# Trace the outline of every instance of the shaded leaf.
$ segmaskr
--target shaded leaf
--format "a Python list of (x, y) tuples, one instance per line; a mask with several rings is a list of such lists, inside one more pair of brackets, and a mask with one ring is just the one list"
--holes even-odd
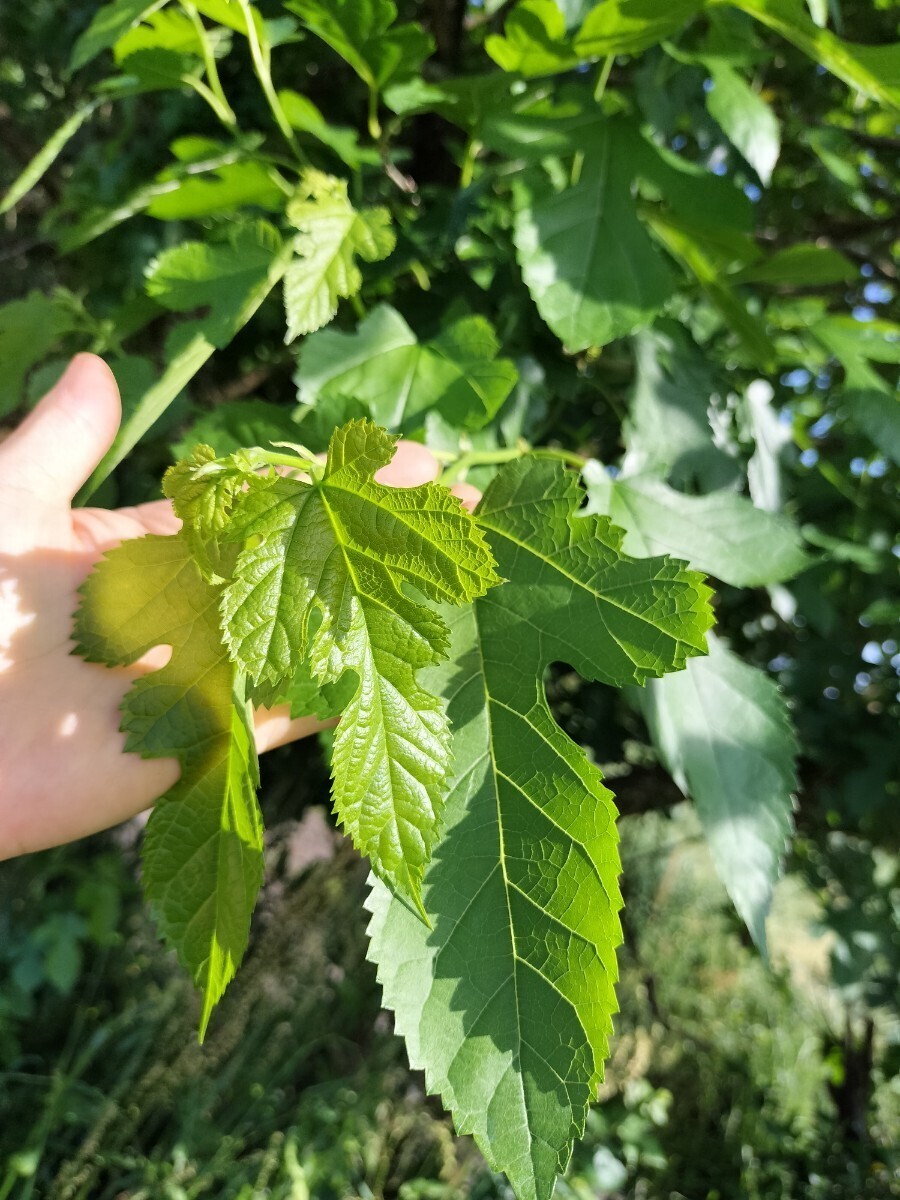
[(652, 682), (646, 691), (637, 695), (666, 768), (684, 794), (693, 800), (717, 869), (735, 906), (761, 952), (766, 953), (765, 922), (792, 828), (793, 794), (797, 786), (796, 761), (799, 750), (785, 699), (772, 679), (740, 659), (711, 636), (709, 657), (690, 661), (685, 672)]
[(845, 41), (825, 28), (821, 28), (810, 18), (803, 0), (727, 0), (780, 34), (811, 58), (848, 84), (887, 107), (900, 109), (900, 43), (878, 46), (860, 45)]
[(143, 882), (163, 933), (203, 994), (200, 1037), (246, 949), (251, 915), (262, 880), (263, 859), (262, 823), (255, 796), (258, 777), (252, 727), (244, 696), (242, 676), (227, 658), (219, 626), (218, 593), (200, 577), (185, 536), (149, 536), (124, 543), (107, 554), (82, 587), (75, 631), (78, 652), (89, 661), (128, 666), (156, 645), (171, 645), (173, 654), (165, 667), (140, 677), (127, 693), (122, 708), (126, 749), (150, 758), (177, 758), (181, 768), (181, 779), (154, 807), (145, 833)]
[(859, 276), (858, 268), (837, 250), (812, 243), (800, 243), (777, 251), (767, 258), (743, 268), (735, 277), (735, 281), (776, 285), (811, 286), (823, 286), (833, 283), (850, 282)]
[(288, 0), (286, 7), (300, 16), (308, 28), (340, 55), (369, 87), (380, 90), (389, 82), (415, 75), (433, 49), (432, 39), (420, 26), (412, 23), (394, 25), (398, 10), (392, 0)]
[(297, 379), (301, 403), (314, 406), (322, 397), (343, 396), (363, 403), (374, 422), (400, 433), (422, 429), (427, 413), (438, 412), (450, 425), (477, 430), (494, 416), (516, 383), (517, 371), (511, 360), (498, 358), (499, 345), (491, 325), (481, 316), (468, 316), (451, 323), (432, 341), (421, 343), (399, 313), (385, 304), (374, 309), (351, 335), (328, 330), (313, 334), (304, 344), (299, 357)]
[(186, 242), (164, 252), (149, 266), (147, 291), (164, 306), (178, 312), (201, 310), (201, 315), (180, 325), (167, 343), (167, 367), (123, 423), (112, 446), (79, 494), (80, 503), (87, 499), (177, 397), (188, 382), (220, 346), (227, 345), (239, 329), (243, 327), (283, 275), (293, 252), (291, 242), (283, 243), (277, 231), (263, 221), (237, 227), (227, 242)]
[(698, 568), (736, 587), (760, 586), (789, 579), (811, 564), (802, 549), (799, 530), (786, 518), (759, 510), (747, 499), (727, 490), (694, 497), (676, 491), (660, 480), (649, 477), (630, 477), (613, 480), (598, 462), (587, 464), (584, 474), (590, 500), (589, 511), (603, 513), (626, 531), (625, 546), (629, 553), (643, 556), (666, 552), (680, 556)]
[(585, 139), (583, 165), (578, 183), (557, 193), (536, 173), (516, 191), (514, 241), (524, 280), (543, 318), (569, 351), (600, 347), (649, 323), (672, 293), (674, 280), (669, 268), (638, 219), (631, 193), (632, 173), (629, 164), (631, 129), (619, 122), (611, 122)]
[(781, 125), (768, 104), (752, 89), (736, 70), (723, 60), (709, 59), (707, 63), (713, 87), (706, 95), (706, 104), (709, 112), (735, 147), (753, 168), (764, 185), (768, 186), (781, 149)]
[(661, 321), (651, 330), (640, 331), (634, 338), (635, 378), (630, 397), (628, 418), (623, 427), (626, 454), (622, 469), (628, 475), (653, 474), (664, 476), (676, 487), (685, 490), (711, 491), (734, 483), (738, 473), (738, 463), (714, 443), (709, 415), (715, 395), (723, 388), (712, 364), (677, 323)]

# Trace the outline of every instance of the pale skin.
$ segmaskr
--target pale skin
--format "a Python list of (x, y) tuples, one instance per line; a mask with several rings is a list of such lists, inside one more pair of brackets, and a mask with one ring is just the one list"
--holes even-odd
[[(154, 651), (134, 667), (109, 669), (72, 656), (71, 628), (77, 589), (100, 555), (126, 538), (175, 532), (179, 525), (167, 500), (116, 510), (72, 508), (71, 501), (112, 442), (122, 416), (113, 374), (99, 357), (83, 353), (75, 357), (61, 380), (14, 432), (0, 443), (0, 860), (62, 844), (111, 827), (147, 809), (178, 780), (179, 768), (175, 759), (146, 760), (124, 751), (124, 736), (119, 731), (119, 706), (134, 677), (161, 664)], [(380, 481), (394, 486), (412, 486), (437, 478), (440, 466), (423, 446), (401, 441), (391, 464), (378, 475)], [(261, 752), (313, 733), (319, 726), (311, 719), (291, 720), (285, 708), (256, 711), (256, 741)], [(457, 484), (452, 490), (471, 509), (479, 495), (469, 484)]]

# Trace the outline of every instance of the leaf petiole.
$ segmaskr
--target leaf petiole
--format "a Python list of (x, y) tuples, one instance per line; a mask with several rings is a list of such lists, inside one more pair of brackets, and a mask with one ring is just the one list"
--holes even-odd
[(582, 469), (588, 461), (583, 456), (565, 450), (552, 448), (535, 448), (521, 439), (514, 447), (482, 451), (467, 451), (458, 456), (453, 456), (441, 451), (433, 452), (439, 461), (448, 463), (438, 479), (442, 485), (449, 486), (463, 478), (471, 468), (478, 466), (498, 466), (527, 456), (560, 461), (578, 470)]

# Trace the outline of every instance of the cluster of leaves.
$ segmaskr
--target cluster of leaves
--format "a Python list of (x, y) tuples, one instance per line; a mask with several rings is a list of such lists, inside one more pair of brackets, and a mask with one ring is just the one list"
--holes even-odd
[[(401, 21), (392, 0), (304, 0), (255, 6), (245, 0), (117, 0), (100, 8), (73, 43), (76, 108), (0, 201), (25, 217), (42, 179), (87, 122), (105, 122), (105, 152), (87, 149), (41, 220), (41, 235), (77, 262), (139, 230), (153, 248), (139, 292), (124, 277), (87, 295), (33, 293), (0, 309), (1, 412), (15, 409), (48, 354), (80, 344), (110, 352), (125, 387), (126, 421), (82, 499), (123, 479), (115, 469), (178, 405), (193, 376), (256, 323), (272, 382), (265, 399), (237, 400), (196, 414), (165, 485), (186, 525), (182, 535), (122, 547), (89, 580), (78, 624), (82, 651), (101, 662), (131, 662), (159, 642), (174, 646), (171, 662), (136, 685), (124, 712), (132, 750), (180, 758), (183, 779), (156, 810), (148, 830), (146, 884), (165, 929), (205, 994), (203, 1024), (241, 957), (263, 866), (248, 702), (292, 701), (295, 712), (343, 713), (334, 753), (335, 811), (373, 865), (372, 956), (414, 1063), (521, 1196), (548, 1196), (599, 1082), (611, 1021), (620, 899), (612, 797), (585, 752), (557, 726), (544, 694), (544, 675), (559, 662), (618, 690), (585, 740), (607, 756), (610, 725), (632, 734), (642, 712), (653, 751), (696, 808), (718, 871), (754, 941), (765, 952), (765, 920), (791, 828), (799, 749), (780, 682), (796, 700), (802, 747), (801, 864), (815, 887), (833, 894), (837, 872), (824, 865), (836, 834), (896, 843), (891, 797), (897, 612), (891, 474), (900, 459), (896, 374), (900, 325), (859, 310), (867, 277), (890, 289), (892, 154), (900, 47), (880, 14), (844, 3), (849, 42), (825, 4), (788, 0), (620, 0), (408, 7)], [(393, 443), (377, 426), (425, 440), (447, 465), (442, 478), (489, 485), (473, 522), (436, 486), (397, 496), (372, 481)], [(98, 190), (113, 111), (134, 123), (163, 94), (179, 99), (150, 179), (143, 159)], [(282, 280), (288, 344), (301, 337), (298, 355), (280, 350), (270, 295)], [(698, 570), (717, 579), (718, 635), (704, 658), (711, 610)], [(857, 779), (842, 761), (853, 730), (871, 761)], [(259, 93), (243, 106), (231, 103), (249, 64)], [(864, 660), (876, 669), (859, 676), (860, 629), (873, 629)], [(879, 975), (884, 958), (856, 959), (854, 972)], [(295, 367), (297, 402), (281, 402)], [(97, 77), (107, 51), (117, 72)]]

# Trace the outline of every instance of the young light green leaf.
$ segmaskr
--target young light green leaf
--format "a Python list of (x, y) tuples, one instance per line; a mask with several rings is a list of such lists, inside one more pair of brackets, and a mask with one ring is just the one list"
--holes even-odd
[(372, 912), (370, 953), (414, 1067), (425, 1069), (428, 1090), (440, 1093), (460, 1133), (472, 1134), (494, 1169), (507, 1173), (518, 1200), (548, 1200), (597, 1092), (615, 1009), (616, 949), (621, 941), (616, 811), (599, 771), (556, 725), (544, 695), (543, 674), (554, 661), (570, 663), (586, 678), (622, 684), (683, 666), (688, 657), (703, 651), (711, 613), (701, 577), (664, 558), (640, 563), (621, 553), (621, 534), (602, 518), (578, 516), (582, 493), (574, 474), (546, 461), (523, 460), (506, 467), (487, 490), (478, 513), (506, 582), (452, 620), (451, 661), (424, 676), (446, 699), (454, 733), (454, 781), (447, 805), (447, 828), (425, 876), (424, 901), (434, 929), (425, 929), (402, 903), (376, 884), (367, 904)]
[(678, 492), (660, 480), (650, 477), (627, 477), (614, 481), (598, 462), (590, 462), (584, 472), (590, 500), (589, 511), (603, 513), (625, 530), (627, 552), (637, 555), (669, 553), (682, 557), (698, 568), (736, 587), (760, 586), (789, 579), (810, 565), (810, 560), (801, 548), (800, 532), (789, 519), (758, 509), (747, 499), (728, 490), (695, 497)]
[(494, 330), (482, 316), (467, 316), (447, 325), (435, 339), (421, 344), (397, 310), (383, 304), (372, 310), (353, 335), (326, 330), (306, 338), (299, 355), (297, 378), (301, 403), (314, 406), (323, 397), (344, 396), (362, 402), (375, 423), (404, 434), (423, 428), (426, 415), (435, 411), (455, 427), (473, 430), (483, 427), (497, 412), (516, 383), (518, 375), (512, 360), (498, 358), (499, 346)]
[[(157, 178), (156, 194), (150, 196), (146, 209), (149, 215), (160, 220), (187, 220), (218, 213), (232, 212), (239, 213), (252, 206), (276, 213), (283, 211), (287, 185), (274, 168), (259, 160), (225, 162), (207, 169), (197, 164), (187, 171), (177, 168), (162, 172)], [(179, 182), (177, 187), (170, 186), (173, 179)]]
[(802, 0), (707, 0), (711, 4), (727, 3), (739, 8), (784, 37), (812, 59), (851, 86), (889, 108), (900, 109), (900, 42), (878, 46), (860, 45), (842, 40), (825, 28), (820, 28), (810, 17)]
[(70, 59), (71, 70), (77, 70), (91, 62), (101, 52), (112, 47), (116, 41), (150, 14), (164, 7), (168, 0), (113, 0), (113, 2), (103, 5), (95, 14), (89, 26), (75, 42)]
[(374, 482), (373, 474), (392, 459), (394, 439), (368, 422), (356, 422), (334, 432), (323, 476), (310, 483), (278, 478), (238, 500), (226, 537), (246, 543), (222, 600), (223, 625), (231, 654), (256, 684), (280, 684), (292, 677), (305, 658), (319, 683), (336, 683), (349, 671), (359, 682), (336, 734), (333, 761), (335, 810), (360, 851), (370, 856), (375, 871), (418, 904), (421, 878), (437, 835), (449, 762), (449, 732), (441, 702), (421, 687), (416, 673), (446, 653), (446, 626), (432, 608), (405, 594), (406, 583), (434, 601), (464, 604), (497, 582), (493, 561), (472, 518), (447, 491), (431, 484), (409, 489), (393, 489)]
[(392, 0), (288, 0), (286, 7), (300, 16), (308, 28), (336, 51), (371, 89), (381, 90), (388, 82), (407, 78), (418, 73), (420, 66), (433, 50), (433, 41), (420, 26), (413, 23), (394, 25), (398, 10)]
[(565, 17), (555, 0), (520, 0), (506, 19), (503, 36), (490, 34), (485, 41), (485, 49), (492, 59), (505, 71), (531, 76), (551, 74), (570, 69), (578, 63), (578, 57), (567, 34)]
[(517, 189), (514, 240), (523, 278), (543, 318), (570, 352), (603, 345), (649, 324), (672, 293), (675, 278), (638, 218), (631, 192), (633, 173), (630, 161), (633, 133), (625, 123), (614, 121), (590, 131), (584, 142), (584, 159), (578, 183), (557, 193), (537, 174)]
[(555, 0), (521, 0), (506, 20), (503, 37), (491, 35), (485, 41), (486, 52), (506, 71), (531, 76), (551, 74), (567, 70), (579, 63), (610, 55), (639, 53), (673, 35), (703, 8), (705, 0), (670, 0), (663, 6), (656, 0), (605, 0), (587, 13), (577, 33), (567, 35), (567, 26), (571, 25)]
[(354, 296), (362, 286), (362, 277), (356, 262), (357, 256), (370, 263), (385, 258), (395, 248), (395, 235), (390, 226), (390, 214), (386, 208), (378, 207), (356, 210), (348, 199), (347, 182), (314, 170), (307, 170), (303, 174), (298, 192), (287, 208), (288, 219), (301, 232), (294, 238), (295, 259), (286, 272), (284, 294), (288, 328), (285, 339), (288, 343), (301, 334), (311, 332), (328, 323), (336, 313), (339, 299)]
[(667, 0), (664, 5), (657, 0), (605, 0), (589, 13), (575, 39), (575, 48), (581, 60), (616, 54), (638, 54), (674, 35), (705, 7), (706, 0)]
[(749, 85), (733, 67), (723, 60), (713, 58), (706, 61), (713, 87), (706, 95), (706, 105), (709, 112), (731, 142), (756, 172), (764, 186), (768, 186), (780, 153), (781, 143), (781, 125), (770, 107)]
[(58, 130), (48, 138), (42, 147), (13, 182), (0, 201), (0, 217), (8, 212), (37, 184), (71, 139), (98, 108), (101, 102), (95, 99), (80, 106)]
[(652, 682), (645, 692), (635, 694), (646, 716), (654, 742), (678, 787), (694, 801), (718, 872), (736, 908), (762, 953), (766, 952), (765, 922), (792, 828), (793, 793), (797, 786), (796, 761), (799, 749), (785, 700), (775, 683), (760, 670), (745, 663), (711, 636), (709, 657), (690, 661), (685, 672)]
[(122, 706), (126, 748), (145, 757), (176, 758), (181, 766), (181, 780), (159, 801), (150, 818), (144, 842), (144, 886), (164, 932), (203, 995), (200, 1035), (202, 1040), (213, 1008), (234, 974), (247, 946), (250, 919), (263, 875), (262, 824), (254, 789), (258, 779), (254, 741), (241, 672), (230, 663), (219, 628), (218, 595), (202, 578), (192, 558), (187, 538), (180, 534), (170, 537), (151, 536), (126, 542), (108, 553), (81, 588), (82, 601), (76, 617), (77, 652), (89, 661), (121, 666), (131, 664), (156, 645), (171, 645), (173, 654), (166, 666), (142, 676), (128, 692)]

